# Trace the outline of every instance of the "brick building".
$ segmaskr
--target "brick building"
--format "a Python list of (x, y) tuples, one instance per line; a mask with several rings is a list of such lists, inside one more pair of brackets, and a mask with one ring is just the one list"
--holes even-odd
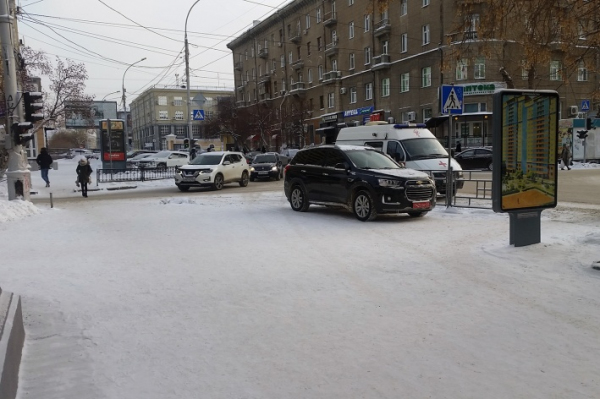
[[(484, 1), (470, 1), (472, 14), (459, 16), (458, 9), (466, 0), (406, 0), (390, 1), (388, 9), (378, 10), (377, 2), (366, 0), (295, 0), (263, 21), (256, 21), (253, 27), (228, 44), (233, 53), (237, 106), (252, 110), (262, 106), (274, 115), (270, 138), (272, 146), (281, 144), (296, 145), (334, 141), (340, 126), (362, 124), (370, 118), (398, 122), (425, 122), (445, 145), (448, 134), (448, 118), (440, 114), (439, 86), (452, 83), (464, 85), (464, 114), (453, 121), (454, 137), (459, 136), (464, 146), (491, 145), (492, 93), (508, 86), (499, 70), (501, 65), (509, 64), (516, 88), (527, 88), (527, 77), (522, 70), (519, 60), (519, 49), (508, 49), (503, 60), (479, 53), (477, 45), (477, 28)], [(544, 67), (548, 72), (537, 77), (536, 88), (559, 90), (562, 118), (572, 117), (577, 111), (574, 106), (591, 97), (600, 77), (583, 66), (567, 83), (561, 76), (558, 61), (550, 60)], [(286, 124), (285, 118), (295, 114), (302, 126), (303, 135), (300, 139), (285, 130), (294, 123)], [(457, 32), (458, 18), (467, 18), (471, 23)], [(457, 61), (456, 50), (459, 45), (465, 49)], [(507, 63), (506, 56), (515, 58)]]

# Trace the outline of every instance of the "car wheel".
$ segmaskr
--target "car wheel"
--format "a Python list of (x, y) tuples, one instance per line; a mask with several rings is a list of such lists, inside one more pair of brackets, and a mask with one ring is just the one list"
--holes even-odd
[(216, 190), (221, 190), (223, 187), (224, 182), (223, 181), (223, 177), (221, 174), (217, 174), (215, 177), (213, 185), (213, 188)]
[(415, 218), (417, 217), (421, 217), (425, 216), (428, 212), (429, 211), (424, 211), (422, 212), (409, 212), (408, 215)]
[(185, 192), (189, 191), (190, 187), (188, 186), (183, 186), (179, 185), (176, 187), (178, 187), (180, 191)]
[(309, 204), (306, 194), (305, 190), (299, 185), (294, 185), (291, 191), (289, 200), (291, 207), (294, 211), (304, 212), (308, 210)]
[(248, 186), (248, 181), (249, 179), (248, 174), (245, 170), (242, 174), (241, 179), (239, 182), (239, 184), (241, 187), (245, 187)]
[(354, 198), (352, 208), (354, 213), (358, 220), (363, 221), (373, 220), (377, 215), (377, 211), (373, 200), (369, 192), (365, 190), (362, 190), (357, 192)]
[(493, 162), (490, 162), (488, 165), (488, 170), (492, 171), (493, 169)]

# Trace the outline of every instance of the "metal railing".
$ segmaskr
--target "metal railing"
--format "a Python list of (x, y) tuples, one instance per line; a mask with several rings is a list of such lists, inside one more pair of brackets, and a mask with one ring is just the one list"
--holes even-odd
[[(456, 207), (486, 209), (492, 209), (492, 179), (489, 171), (471, 170), (464, 170), (462, 179), (464, 183), (463, 191), (461, 194), (460, 190), (452, 197), (451, 206)], [(474, 194), (463, 192), (465, 191), (474, 191)]]
[(139, 168), (117, 169), (96, 169), (96, 186), (100, 183), (116, 182), (135, 181), (140, 181), (142, 182), (150, 180), (156, 180), (174, 178), (177, 168), (175, 167), (166, 167), (161, 168)]

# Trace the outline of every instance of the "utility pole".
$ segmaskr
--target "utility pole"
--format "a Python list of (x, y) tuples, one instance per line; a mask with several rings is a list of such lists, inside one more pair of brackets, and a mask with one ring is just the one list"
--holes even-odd
[(7, 174), (8, 194), (9, 200), (21, 199), (30, 200), (31, 177), (29, 168), (22, 145), (16, 141), (17, 135), (15, 131), (23, 121), (23, 103), (22, 94), (18, 89), (14, 43), (18, 39), (13, 34), (13, 17), (10, 13), (10, 9), (8, 5), (8, 0), (0, 0), (0, 38), (2, 50), (3, 71), (6, 115), (5, 125), (6, 139), (5, 147), (9, 155), (6, 176)]

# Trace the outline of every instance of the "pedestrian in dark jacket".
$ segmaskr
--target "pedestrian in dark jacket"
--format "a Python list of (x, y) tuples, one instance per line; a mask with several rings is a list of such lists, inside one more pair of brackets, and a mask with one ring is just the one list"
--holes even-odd
[(93, 171), (86, 158), (79, 159), (79, 163), (76, 169), (77, 177), (77, 181), (81, 186), (82, 196), (87, 198), (87, 186), (90, 181), (90, 177)]
[(52, 158), (45, 147), (41, 149), (40, 154), (37, 156), (36, 161), (39, 166), (41, 173), (41, 177), (46, 183), (46, 187), (50, 187), (50, 183), (48, 175), (49, 170), (53, 162)]
[(565, 169), (564, 168), (563, 166), (566, 166), (569, 171), (570, 169), (570, 163), (571, 153), (570, 148), (568, 143), (565, 143), (562, 148), (561, 157), (563, 164), (564, 165), (561, 165), (561, 170)]
[(461, 152), (462, 151), (462, 147), (460, 142), (457, 142), (456, 145), (455, 153), (457, 154)]

